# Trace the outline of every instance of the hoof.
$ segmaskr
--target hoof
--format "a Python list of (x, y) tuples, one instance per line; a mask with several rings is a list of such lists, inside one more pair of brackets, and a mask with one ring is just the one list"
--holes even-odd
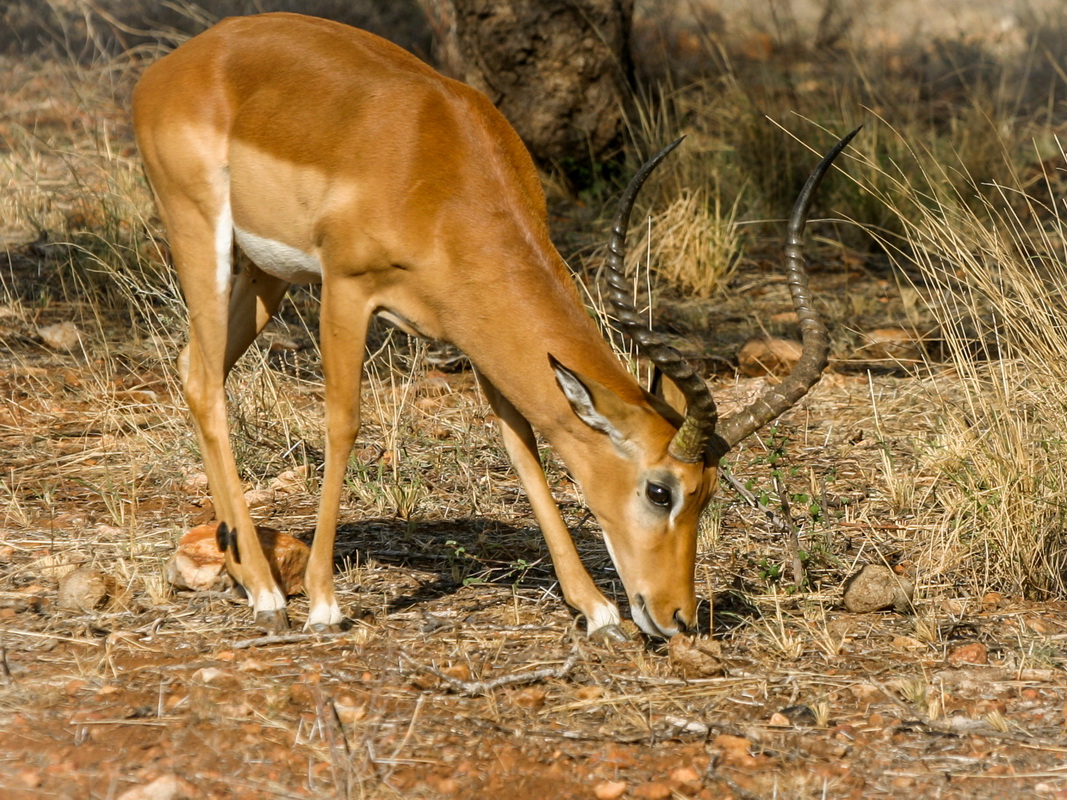
[(263, 611), (256, 613), (254, 625), (268, 634), (280, 634), (289, 630), (289, 623), (286, 611), (282, 609), (277, 610)]
[(589, 637), (592, 641), (600, 643), (617, 643), (630, 641), (630, 637), (626, 634), (620, 626), (616, 624), (607, 624), (589, 633)]
[(340, 623), (330, 624), (322, 623), (310, 624), (306, 626), (305, 630), (310, 633), (317, 634), (332, 634), (345, 632), (352, 627), (352, 622), (348, 619), (343, 619)]

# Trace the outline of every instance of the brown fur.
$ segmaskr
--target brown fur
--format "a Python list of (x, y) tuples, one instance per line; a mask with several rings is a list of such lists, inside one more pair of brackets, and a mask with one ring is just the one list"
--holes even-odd
[[(229, 444), (222, 386), (226, 372), (271, 317), (288, 284), (253, 266), (235, 277), (230, 287), (219, 286), (214, 242), (219, 219), (228, 200), (236, 227), (318, 258), (324, 276), (321, 330), (327, 405), (327, 452), (320, 513), (306, 580), (314, 627), (337, 625), (331, 569), (333, 539), (344, 467), (359, 425), (358, 398), (366, 325), (376, 311), (392, 311), (424, 334), (453, 342), (467, 353), (485, 380), (488, 395), (502, 422), (505, 443), (543, 528), (566, 599), (601, 626), (612, 608), (582, 566), (540, 470), (531, 424), (562, 454), (603, 525), (631, 600), (645, 608), (658, 632), (671, 633), (695, 619), (693, 577), (697, 521), (715, 481), (715, 470), (676, 462), (665, 451), (678, 423), (663, 416), (610, 350), (587, 313), (562, 258), (551, 244), (542, 190), (532, 161), (515, 132), (482, 94), (438, 74), (401, 49), (373, 35), (331, 22), (286, 13), (228, 19), (149, 67), (133, 93), (136, 137), (168, 231), (191, 318), (190, 343), (179, 364), (219, 516), (236, 532), (242, 560), (227, 567), (249, 592), (263, 625), (284, 627), (284, 610), (271, 606), (272, 579), (255, 537)], [(549, 354), (581, 376), (626, 446), (583, 423), (557, 385)], [(671, 518), (648, 505), (643, 495), (649, 474), (665, 476), (685, 497)]]

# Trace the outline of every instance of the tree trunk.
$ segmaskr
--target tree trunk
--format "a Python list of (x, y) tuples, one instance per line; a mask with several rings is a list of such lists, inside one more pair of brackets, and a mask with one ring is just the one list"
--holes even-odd
[(624, 112), (632, 74), (629, 45), (633, 0), (450, 0), (452, 14), (445, 35), (445, 61), (457, 77), (485, 93), (515, 127), (539, 163), (559, 167), (579, 184), (594, 178), (602, 162), (617, 152), (622, 142)]

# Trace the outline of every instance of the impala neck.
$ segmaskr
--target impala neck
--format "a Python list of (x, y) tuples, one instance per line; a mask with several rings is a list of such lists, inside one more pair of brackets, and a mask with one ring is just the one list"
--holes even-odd
[(469, 356), (474, 364), (548, 441), (573, 470), (584, 454), (608, 445), (605, 438), (577, 418), (557, 384), (548, 356), (613, 391), (622, 401), (651, 410), (644, 391), (616, 357), (581, 300), (569, 270), (551, 244), (531, 249), (520, 261), (511, 253), (513, 267), (503, 270), (505, 277), (494, 283), (491, 291), (471, 293), (475, 300), (447, 315), (446, 336)]

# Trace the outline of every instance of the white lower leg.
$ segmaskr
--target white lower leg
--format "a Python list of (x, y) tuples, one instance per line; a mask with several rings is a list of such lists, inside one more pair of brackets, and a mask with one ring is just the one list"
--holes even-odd
[(305, 625), (305, 629), (322, 626), (328, 626), (330, 627), (339, 625), (345, 620), (335, 599), (327, 601), (321, 601), (313, 603), (310, 608), (308, 617)]
[(262, 590), (258, 592), (253, 596), (249, 593), (249, 601), (256, 613), (278, 611), (284, 610), (286, 606), (286, 598), (276, 586), (270, 589)]
[(620, 613), (615, 605), (610, 603), (606, 603), (598, 606), (591, 612), (586, 614), (587, 618), (587, 634), (592, 635), (600, 629), (610, 625), (618, 626), (621, 622), (621, 617)]

